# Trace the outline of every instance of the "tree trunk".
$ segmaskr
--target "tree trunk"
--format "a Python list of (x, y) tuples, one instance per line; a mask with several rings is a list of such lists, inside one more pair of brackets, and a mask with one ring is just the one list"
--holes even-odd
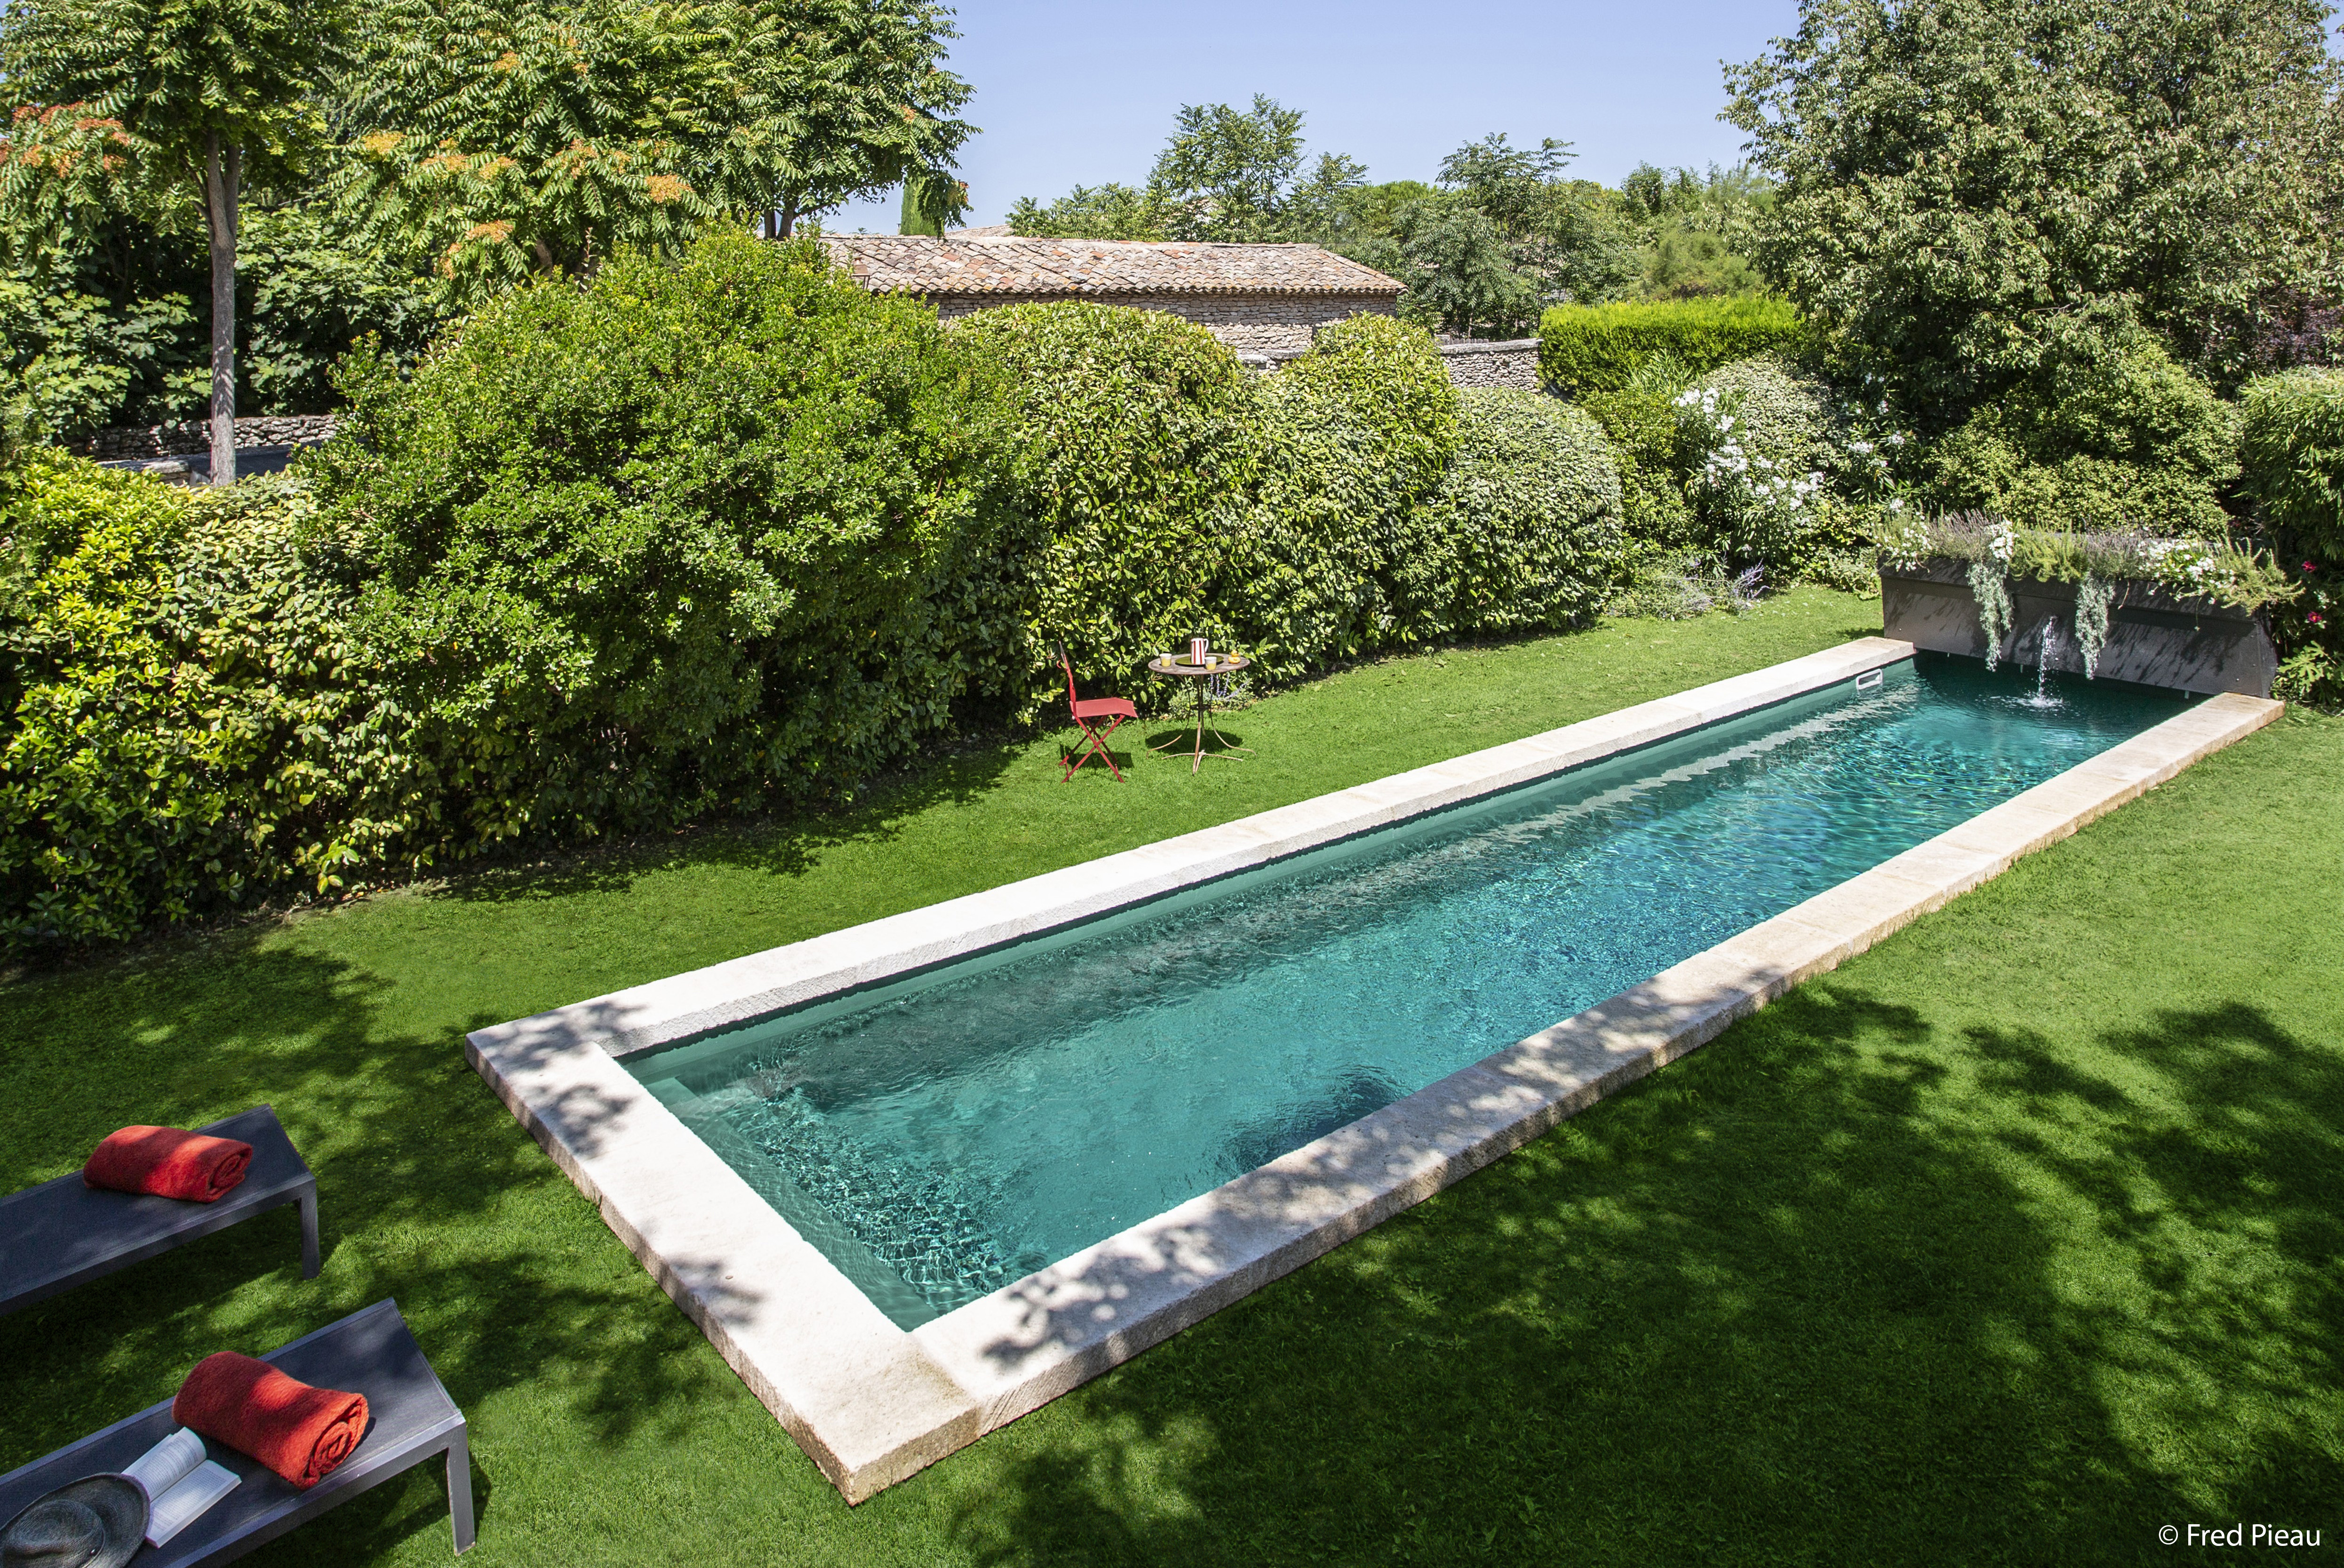
[(235, 298), (237, 203), (240, 180), (240, 147), (221, 148), (217, 130), (207, 133), (205, 208), (209, 236), (212, 284), (210, 420), (211, 482), (216, 485), (234, 484), (237, 475), (235, 418)]
[(794, 223), (798, 214), (798, 207), (794, 197), (786, 198), (775, 222), (775, 238), (787, 239), (792, 237)]

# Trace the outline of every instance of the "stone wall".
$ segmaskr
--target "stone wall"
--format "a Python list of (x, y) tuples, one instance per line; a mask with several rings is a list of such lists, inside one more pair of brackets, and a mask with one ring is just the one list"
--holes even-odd
[[(105, 429), (71, 447), (75, 452), (106, 461), (208, 453), (210, 443), (208, 421), (188, 421), (146, 428), (119, 427)], [(300, 416), (258, 416), (236, 420), (236, 444), (238, 449), (304, 444), (322, 441), (332, 436), (338, 418), (335, 414)]]
[(1439, 348), (1453, 383), (1460, 387), (1507, 387), (1538, 392), (1542, 386), (1539, 367), (1539, 339), (1533, 339), (1518, 340), (1448, 342)]
[[(1317, 329), (1359, 314), (1394, 314), (1393, 299), (1386, 295), (1194, 295), (1163, 294), (1093, 298), (1095, 302), (1164, 311), (1202, 325), (1239, 354), (1290, 357), (1308, 349)], [(994, 307), (1076, 297), (1072, 295), (941, 294), (930, 297), (941, 318), (948, 319)]]

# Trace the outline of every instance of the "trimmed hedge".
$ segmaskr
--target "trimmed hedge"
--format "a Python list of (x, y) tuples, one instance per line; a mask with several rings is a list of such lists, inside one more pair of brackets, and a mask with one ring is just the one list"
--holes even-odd
[(379, 358), (346, 367), (352, 414), (298, 477), (190, 493), (53, 454), (0, 455), (0, 946), (17, 951), (126, 936), (145, 926), (458, 859), (507, 841), (548, 844), (671, 825), (709, 812), (843, 793), (952, 726), (1025, 713), (1053, 681), (1039, 645), (1064, 636), (1095, 684), (1138, 687), (1143, 659), (1200, 631), (1252, 653), (1266, 681), (1294, 679), (1339, 659), (1473, 632), (1561, 625), (1592, 615), (1621, 574), (1620, 491), (1602, 433), (1581, 412), (1526, 393), (1456, 391), (1427, 332), (1380, 316), (1339, 324), (1275, 377), (1253, 378), (1205, 329), (1163, 314), (1077, 303), (1010, 309), (945, 327), (917, 301), (870, 295), (814, 248), (716, 237), (678, 262), (620, 257), (585, 286), (532, 286), (489, 307), (407, 376)]
[(1429, 330), (1389, 317), (1362, 314), (1320, 331), (1310, 349), (1259, 385), (1257, 426), (1264, 454), (1228, 592), (1230, 616), (1240, 637), (1268, 679), (1293, 679), (1328, 663), (1417, 641), (1393, 612), (1394, 577), (1409, 553), (1409, 520), (1443, 479), (1457, 448), (1459, 398)]
[[(1222, 588), (1263, 453), (1253, 430), (1258, 393), (1236, 357), (1204, 328), (1162, 312), (1071, 301), (990, 309), (951, 323), (950, 336), (998, 368), (1009, 396), (1007, 486), (1011, 505), (1036, 525), (1030, 553), (1016, 569), (1023, 589), (1021, 640), (997, 652), (1020, 672), (1042, 663), (1042, 644), (1053, 639), (1066, 642), (1089, 690), (1132, 692), (1140, 679), (1136, 669), (1150, 654), (1202, 633), (1224, 646), (1236, 638)], [(1046, 690), (1056, 673), (1045, 669), (1034, 694)]]
[(1541, 322), (1541, 375), (1546, 382), (1571, 397), (1625, 390), (1648, 361), (1672, 359), (1683, 375), (1697, 376), (1729, 362), (1767, 353), (1794, 351), (1804, 339), (1806, 328), (1792, 304), (1777, 299), (1747, 297), (1598, 305), (1562, 305), (1549, 309)]

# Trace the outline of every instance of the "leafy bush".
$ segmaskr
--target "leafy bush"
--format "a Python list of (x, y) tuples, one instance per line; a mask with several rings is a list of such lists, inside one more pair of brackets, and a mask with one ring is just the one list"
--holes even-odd
[(1391, 318), (1363, 314), (1320, 331), (1309, 352), (1291, 361), (1258, 390), (1259, 471), (1227, 591), (1229, 617), (1268, 679), (1291, 679), (1327, 663), (1411, 640), (1392, 615), (1392, 573), (1401, 561), (1411, 513), (1440, 482), (1458, 445), (1458, 396), (1429, 332)]
[(1928, 500), (1943, 510), (1986, 510), (2034, 526), (2214, 537), (2228, 526), (2218, 491), (2238, 471), (2233, 413), (2203, 380), (2176, 362), (2157, 340), (2118, 314), (2077, 318), (2060, 325), (2036, 374), (2007, 396), (1982, 409), (1926, 451)]
[(2303, 367), (2248, 383), (2239, 397), (2241, 487), (2266, 526), (2283, 532), (2299, 548), (2344, 565), (2344, 369)]
[(319, 454), (321, 494), (355, 532), (372, 571), (360, 623), (394, 676), (440, 797), (436, 834), (459, 854), (500, 841), (664, 826), (715, 807), (843, 790), (948, 725), (956, 703), (992, 699), (1006, 675), (1023, 675), (1016, 598), (1001, 566), (1014, 520), (996, 502), (1000, 395), (989, 366), (964, 350), (918, 302), (867, 293), (807, 242), (783, 247), (728, 235), (705, 240), (679, 262), (621, 257), (586, 285), (535, 285), (498, 300), (403, 380), (378, 359), (353, 367), (351, 433)]
[(1762, 357), (1723, 366), (1676, 399), (1679, 457), (1706, 529), (1706, 542), (1742, 561), (1763, 561), (1777, 582), (1786, 583), (1832, 547), (1849, 544), (1847, 510), (1828, 485), (1832, 471), (1846, 466), (1834, 439), (1834, 414), (1822, 384), (1799, 379), (1780, 360)]
[(1581, 410), (1531, 392), (1506, 389), (1470, 389), (1460, 392), (1460, 435), (1454, 460), (1430, 500), (1412, 513), (1390, 572), (1392, 613), (1408, 641), (1424, 641), (1467, 632), (1560, 628), (1591, 619), (1625, 576), (1627, 550), (1622, 526), (1620, 481), (1610, 443), (1598, 424)]
[(1684, 375), (1699, 375), (1733, 360), (1794, 349), (1803, 341), (1805, 329), (1796, 310), (1786, 302), (1760, 298), (1706, 298), (1657, 302), (1556, 306), (1546, 312), (1541, 323), (1541, 372), (1546, 381), (1571, 397), (1628, 389), (1641, 367), (1656, 359), (1672, 359)]
[[(1209, 330), (1164, 312), (1065, 301), (988, 309), (953, 323), (951, 336), (999, 367), (1013, 400), (1008, 439), (1011, 503), (1034, 524), (1034, 554), (1019, 570), (1035, 640), (1063, 640), (1086, 683), (1106, 691), (1134, 689), (1137, 667), (1152, 653), (1204, 634), (1226, 645), (1237, 633), (1226, 614), (1224, 582), (1262, 454), (1254, 429), (1257, 396), (1248, 373)], [(1022, 669), (1036, 661), (1036, 650), (1022, 642), (1001, 652)]]
[(1675, 400), (1691, 379), (1675, 359), (1658, 355), (1641, 363), (1624, 389), (1582, 394), (1577, 403), (1601, 425), (1612, 445), (1622, 484), (1623, 518), (1628, 533), (1634, 541), (1666, 551), (1691, 549), (1701, 543), (1701, 525), (1687, 499), (1678, 460), (1679, 434)]
[(0, 586), (0, 941), (14, 948), (124, 936), (146, 925), (235, 906), (287, 885), (334, 886), (350, 865), (381, 860), (409, 822), (413, 787), (397, 713), (375, 706), (376, 678), (347, 635), (356, 595), (341, 552), (296, 481), (251, 481), (227, 492), (190, 492), (52, 454), (35, 454), (18, 470), (6, 510), (7, 576)]
[(184, 295), (164, 294), (119, 305), (64, 282), (19, 278), (0, 278), (0, 366), (25, 387), (40, 430), (57, 439), (76, 440), (114, 420), (167, 420), (201, 408), (204, 372), (197, 355), (202, 326)]
[(2344, 698), (2344, 370), (2306, 368), (2248, 382), (2240, 395), (2241, 491), (2253, 501), (2258, 521), (2273, 534), (2283, 564), (2296, 577), (2298, 598), (2273, 617), (2273, 631), (2282, 659), (2278, 695), (2334, 704)]

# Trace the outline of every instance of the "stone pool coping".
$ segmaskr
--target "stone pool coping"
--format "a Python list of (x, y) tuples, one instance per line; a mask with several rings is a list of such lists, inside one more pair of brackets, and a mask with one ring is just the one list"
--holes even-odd
[(899, 1328), (620, 1065), (620, 1058), (1026, 936), (1515, 785), (1834, 684), (1912, 656), (1912, 643), (1870, 638), (1541, 734), (1010, 885), (470, 1033), (466, 1051), (474, 1067), (848, 1501), (855, 1503), (1130, 1357), (1479, 1168), (1597, 1100), (1704, 1043), (1730, 1023), (2278, 716), (2283, 704), (2234, 694), (2214, 698), (1606, 1001), (1215, 1189), (908, 1332)]

